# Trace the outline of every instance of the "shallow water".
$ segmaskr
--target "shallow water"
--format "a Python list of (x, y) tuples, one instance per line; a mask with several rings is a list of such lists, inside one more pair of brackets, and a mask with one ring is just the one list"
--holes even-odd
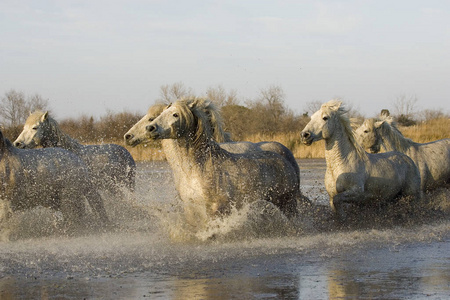
[[(450, 295), (450, 218), (444, 217), (428, 219), (396, 226), (364, 227), (322, 231), (306, 226), (304, 230), (286, 233), (292, 227), (270, 207), (264, 208), (271, 213), (261, 218), (258, 213), (261, 207), (253, 206), (215, 223), (204, 232), (193, 234), (185, 229), (179, 215), (179, 204), (167, 164), (163, 162), (138, 164), (138, 178), (136, 196), (117, 200), (108, 197), (107, 210), (119, 227), (114, 232), (88, 233), (74, 237), (67, 237), (48, 230), (59, 217), (42, 209), (22, 214), (14, 221), (17, 226), (16, 241), (0, 243), (0, 299), (112, 299), (116, 298), (133, 299), (148, 297), (155, 299), (323, 299), (329, 298), (444, 299)], [(323, 160), (301, 160), (300, 164), (302, 175), (302, 191), (316, 203), (325, 205), (329, 202), (323, 184), (325, 165)], [(428, 196), (441, 204), (450, 201), (448, 191), (444, 190)]]

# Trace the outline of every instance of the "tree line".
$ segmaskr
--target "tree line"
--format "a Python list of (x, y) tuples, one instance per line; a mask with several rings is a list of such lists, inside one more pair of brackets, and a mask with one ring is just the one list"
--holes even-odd
[[(305, 112), (298, 114), (291, 110), (285, 103), (285, 94), (280, 86), (273, 85), (261, 90), (255, 99), (245, 100), (240, 99), (235, 90), (227, 90), (221, 86), (212, 87), (208, 88), (203, 96), (212, 100), (220, 108), (226, 131), (230, 133), (233, 140), (246, 140), (250, 135), (271, 136), (296, 132), (307, 124), (310, 119), (310, 114), (319, 109), (322, 102), (312, 101), (306, 103)], [(104, 115), (98, 118), (85, 115), (75, 118), (69, 118), (58, 120), (61, 127), (66, 133), (84, 143), (122, 142), (123, 134), (137, 122), (145, 113), (122, 112), (116, 113), (109, 111)], [(4, 94), (0, 102), (0, 120), (5, 136), (13, 140), (18, 136), (29, 113), (38, 109), (51, 112), (50, 100), (43, 97), (38, 94), (27, 96), (22, 92), (11, 90)], [(426, 110), (419, 113), (415, 111), (416, 97), (399, 96), (394, 103), (393, 115), (401, 125), (414, 125), (420, 120), (425, 120), (448, 117), (444, 112), (436, 110)], [(160, 86), (160, 97), (154, 102), (170, 103), (182, 97), (196, 96), (192, 89), (187, 87), (183, 83), (179, 82), (169, 85)], [(364, 117), (350, 105), (349, 108), (351, 117), (362, 119)]]

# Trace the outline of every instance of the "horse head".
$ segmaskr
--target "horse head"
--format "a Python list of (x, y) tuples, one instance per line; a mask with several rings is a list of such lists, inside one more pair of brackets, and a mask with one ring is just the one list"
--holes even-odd
[(146, 131), (146, 127), (162, 113), (167, 106), (168, 105), (162, 104), (156, 104), (150, 107), (146, 115), (137, 122), (124, 136), (125, 143), (130, 146), (134, 147), (141, 143), (145, 143), (150, 141)]
[(346, 113), (343, 107), (341, 101), (331, 100), (321, 106), (321, 109), (316, 112), (311, 116), (311, 120), (305, 127), (301, 133), (301, 138), (304, 144), (309, 145), (316, 141), (329, 138), (333, 134), (336, 124), (339, 120), (341, 114)]
[[(214, 140), (213, 134), (214, 130), (211, 128), (210, 115), (204, 108), (205, 103), (203, 99), (182, 99), (169, 106), (152, 122), (146, 126), (147, 136), (151, 139), (171, 139), (188, 138), (197, 143), (206, 139)], [(213, 105), (212, 103), (208, 102), (208, 105)]]
[(14, 146), (21, 148), (34, 148), (44, 143), (49, 125), (49, 119), (48, 112), (43, 112), (38, 110), (30, 114), (25, 123), (23, 130), (18, 137), (14, 142)]
[(190, 108), (185, 101), (178, 101), (172, 104), (165, 108), (163, 112), (154, 120), (148, 124), (145, 128), (148, 138), (153, 139), (176, 139), (185, 135), (193, 126), (194, 120), (194, 116)]
[(382, 140), (380, 136), (379, 129), (385, 121), (377, 121), (374, 119), (366, 119), (360, 127), (356, 129), (355, 134), (356, 132), (356, 137), (359, 143), (366, 149), (371, 153), (376, 153), (380, 152), (381, 144), (382, 144)]
[[(218, 142), (224, 142), (227, 138), (227, 137), (223, 129), (223, 123), (219, 112), (213, 102), (207, 99), (193, 97), (180, 99), (176, 103), (177, 108), (172, 108), (172, 110), (181, 110), (180, 112), (175, 114), (181, 118), (177, 121), (173, 118), (171, 126), (173, 127), (173, 131), (180, 131), (180, 134), (175, 135), (174, 139), (180, 136), (184, 133), (180, 128), (184, 128), (187, 125), (195, 124), (197, 129), (197, 133), (200, 133), (204, 126), (198, 126), (198, 124), (207, 122), (207, 128), (212, 132), (214, 140)], [(150, 123), (156, 119), (166, 108), (170, 108), (172, 105), (167, 106), (163, 104), (156, 104), (150, 108), (145, 116), (139, 121), (124, 135), (125, 143), (130, 146), (135, 146), (141, 143), (144, 143), (154, 139), (150, 136), (154, 134), (156, 139), (162, 138), (168, 134), (161, 135), (156, 129), (157, 127), (149, 127)], [(160, 125), (157, 124), (158, 128), (161, 129)], [(166, 122), (168, 117), (166, 116)]]

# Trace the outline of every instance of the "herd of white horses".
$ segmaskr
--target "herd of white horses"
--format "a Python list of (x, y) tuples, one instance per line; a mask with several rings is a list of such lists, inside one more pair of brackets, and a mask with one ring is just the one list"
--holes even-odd
[[(268, 201), (277, 207), (290, 219), (314, 209), (314, 204), (300, 192), (300, 169), (291, 151), (279, 142), (264, 142), (256, 143), (231, 141), (224, 129), (220, 113), (212, 101), (196, 97), (179, 100), (169, 105), (155, 104), (124, 136), (126, 145), (133, 146), (155, 140), (161, 140), (162, 149), (173, 172), (175, 186), (183, 205), (183, 214), (187, 223), (194, 226), (222, 217), (252, 201)], [(59, 211), (63, 217), (63, 228), (67, 233), (94, 221), (105, 228), (114, 224), (109, 218), (103, 202), (104, 192), (124, 198), (123, 190), (133, 192), (135, 187), (136, 165), (130, 153), (123, 147), (115, 144), (99, 145), (83, 145), (63, 132), (47, 112), (36, 111), (30, 114), (19, 137), (12, 143), (0, 133), (0, 239), (8, 239), (8, 229), (3, 225), (14, 212), (40, 206)], [(425, 191), (447, 186), (450, 182), (450, 138), (423, 144), (414, 142), (402, 135), (391, 117), (383, 115), (378, 119), (368, 119), (358, 129), (354, 130), (341, 101), (330, 100), (311, 116), (311, 120), (299, 134), (299, 138), (306, 146), (324, 139), (326, 164), (325, 184), (330, 200), (330, 208), (343, 223), (348, 210), (355, 206), (366, 209), (402, 201), (412, 206), (419, 205)]]

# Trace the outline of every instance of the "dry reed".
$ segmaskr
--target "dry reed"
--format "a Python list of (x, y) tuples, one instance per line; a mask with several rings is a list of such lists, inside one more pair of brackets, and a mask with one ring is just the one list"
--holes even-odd
[[(323, 141), (314, 143), (310, 146), (306, 146), (300, 142), (300, 130), (292, 132), (273, 134), (255, 134), (247, 136), (244, 140), (252, 142), (269, 141), (274, 141), (279, 142), (289, 148), (293, 153), (295, 157), (299, 159), (308, 158), (324, 158), (325, 150)], [(416, 142), (423, 143), (445, 138), (450, 138), (450, 119), (446, 118), (440, 118), (420, 123), (414, 126), (399, 128), (405, 136)], [(136, 161), (161, 160), (166, 159), (163, 153), (159, 142), (155, 142), (147, 145), (140, 145), (134, 148), (126, 147), (130, 152)], [(124, 147), (123, 140), (116, 142)]]

